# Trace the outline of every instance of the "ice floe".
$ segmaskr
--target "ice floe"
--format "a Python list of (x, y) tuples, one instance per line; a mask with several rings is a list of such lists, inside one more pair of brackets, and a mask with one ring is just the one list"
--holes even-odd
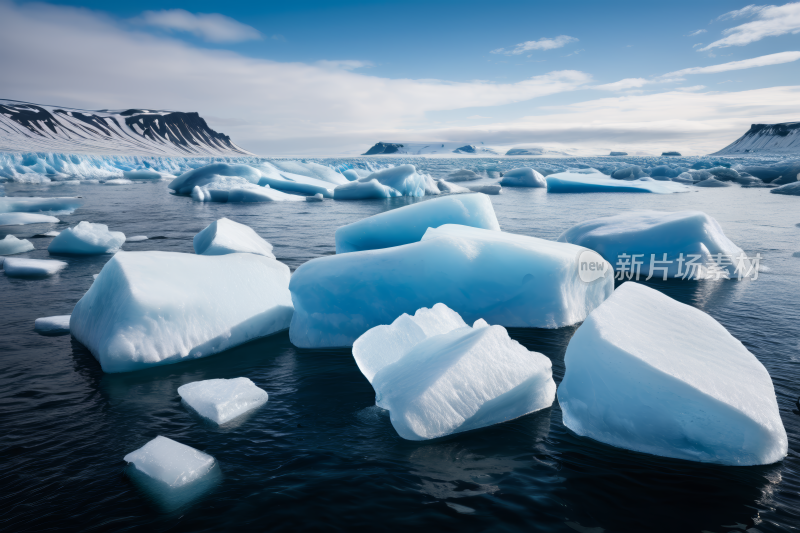
[(34, 328), (36, 332), (45, 335), (61, 335), (68, 334), (70, 330), (69, 327), (70, 315), (59, 315), (61, 316), (56, 316), (37, 318), (34, 323)]
[(258, 387), (249, 379), (244, 377), (229, 379), (213, 379), (189, 383), (178, 388), (178, 393), (186, 404), (203, 417), (217, 424), (222, 425), (266, 403), (269, 395), (262, 389)]
[(196, 235), (193, 240), (195, 254), (212, 256), (236, 253), (248, 253), (260, 255), (270, 258), (275, 259), (272, 249), (272, 245), (263, 239), (250, 227), (225, 218), (222, 218), (212, 223)]
[(500, 186), (517, 187), (526, 187), (547, 188), (547, 182), (542, 174), (531, 168), (518, 168), (505, 172), (500, 182)]
[(33, 244), (29, 241), (25, 239), (19, 239), (13, 235), (6, 235), (5, 239), (0, 240), (0, 255), (12, 255), (27, 252), (33, 250), (34, 248)]
[(83, 199), (75, 197), (56, 197), (50, 198), (28, 197), (0, 197), (0, 213), (22, 212), (26, 213), (55, 214), (70, 214), (83, 205)]
[(739, 277), (736, 273), (737, 265), (745, 270), (744, 275), (752, 268), (743, 251), (725, 235), (721, 226), (715, 219), (700, 211), (665, 212), (659, 211), (636, 211), (613, 216), (590, 220), (579, 224), (566, 231), (558, 238), (558, 242), (568, 242), (596, 251), (617, 270), (624, 270), (630, 279), (638, 271), (643, 277), (672, 278), (705, 279), (709, 277), (721, 277), (712, 273), (722, 269), (727, 273), (724, 277)]
[(556, 328), (580, 322), (614, 290), (610, 264), (606, 274), (591, 282), (580, 281), (578, 256), (587, 249), (573, 245), (501, 232), (449, 224), (436, 228), (429, 228), (420, 242), (382, 249), (348, 253), (314, 259), (300, 266), (293, 275), (290, 286), (295, 309), (290, 332), (291, 341), (298, 347), (321, 347), (348, 346), (367, 330), (381, 324), (388, 324), (403, 313), (412, 313), (421, 308), (443, 303), (470, 322), (483, 318), (489, 323), (506, 326)]
[(490, 199), (482, 194), (467, 194), (463, 195), (441, 197), (405, 206), (369, 217), (337, 229), (335, 235), (337, 254), (365, 250), (386, 248), (420, 241), (429, 227), (438, 227), (444, 224), (458, 224), (498, 231), (500, 228)]
[(401, 196), (421, 197), (427, 194), (438, 194), (439, 190), (435, 182), (429, 175), (418, 173), (414, 165), (405, 164), (374, 172), (355, 181), (347, 181), (334, 189), (334, 198), (348, 200), (374, 198), (385, 198)]
[(41, 278), (51, 276), (58, 273), (67, 266), (66, 262), (54, 260), (45, 260), (21, 258), (5, 258), (3, 265), (5, 275), (9, 277), (20, 278)]
[(163, 178), (174, 178), (174, 176), (167, 174), (163, 174), (159, 172), (153, 170), (145, 169), (139, 170), (133, 170), (123, 171), (123, 179), (130, 180), (159, 180)]
[(486, 184), (482, 185), (477, 185), (468, 187), (469, 191), (491, 195), (499, 195), (502, 191), (502, 186), (495, 184)]
[(732, 183), (725, 182), (716, 179), (712, 177), (701, 181), (693, 183), (695, 186), (700, 187), (716, 188), (721, 187), (730, 187)]
[(290, 274), (287, 266), (273, 259), (249, 253), (241, 253), (213, 256), (154, 251), (140, 252), (119, 252), (105, 264), (100, 274), (73, 310), (70, 328), (74, 337), (86, 346), (98, 360), (105, 372), (124, 372), (212, 355), (256, 338), (273, 334), (289, 327), (293, 309), (288, 287)]
[(107, 225), (82, 221), (74, 227), (63, 230), (49, 245), (48, 252), (55, 254), (94, 255), (117, 252), (127, 239), (122, 232), (109, 231)]
[(353, 355), (361, 370), (371, 383), (376, 393), (376, 405), (390, 411), (390, 422), (401, 437), (411, 440), (424, 440), (480, 428), (507, 421), (550, 406), (555, 398), (556, 386), (553, 380), (550, 360), (542, 354), (529, 351), (511, 338), (502, 326), (489, 326), (484, 320), (477, 320), (473, 327), (469, 327), (459, 315), (442, 304), (436, 304), (432, 309), (422, 308), (412, 316), (403, 314), (390, 325), (379, 326), (368, 331), (354, 342)]
[(24, 225), (42, 223), (56, 223), (60, 222), (58, 218), (52, 216), (33, 213), (15, 212), (11, 212), (7, 213), (0, 213), (0, 226), (9, 225)]
[(473, 191), (465, 187), (457, 185), (453, 183), (448, 182), (444, 180), (438, 180), (436, 183), (438, 188), (440, 192), (445, 193), (469, 193)]
[(126, 237), (125, 242), (141, 242), (149, 239), (147, 238), (149, 237), (140, 235), (141, 236), (132, 236)]
[(684, 184), (668, 181), (642, 181), (642, 178), (633, 180), (614, 179), (596, 171), (588, 174), (564, 172), (550, 175), (545, 178), (547, 182), (547, 189), (549, 193), (627, 192), (667, 194), (687, 192), (691, 189)]
[(565, 356), (566, 373), (557, 391), (565, 425), (578, 434), (621, 448), (667, 457), (731, 465), (769, 464), (781, 460), (787, 453), (787, 436), (780, 417), (772, 381), (766, 369), (746, 348), (712, 317), (644, 285), (629, 282), (620, 286), (610, 298), (592, 312), (572, 337)]

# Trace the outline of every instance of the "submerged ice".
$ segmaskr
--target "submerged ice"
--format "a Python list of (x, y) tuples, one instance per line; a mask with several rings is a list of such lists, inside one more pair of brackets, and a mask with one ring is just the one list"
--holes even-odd
[(578, 434), (618, 447), (666, 457), (739, 466), (775, 463), (787, 454), (787, 436), (781, 420), (772, 382), (766, 369), (746, 348), (712, 317), (644, 285), (628, 282), (618, 288), (612, 296), (590, 314), (571, 339), (565, 357), (566, 373), (558, 389), (558, 397), (563, 413), (564, 424)]

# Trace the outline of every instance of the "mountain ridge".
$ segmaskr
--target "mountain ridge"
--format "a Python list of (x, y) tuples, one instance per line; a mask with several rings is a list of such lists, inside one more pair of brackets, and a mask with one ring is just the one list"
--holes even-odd
[(734, 142), (722, 149), (709, 155), (774, 154), (785, 154), (800, 153), (800, 122), (788, 122), (773, 124), (752, 124), (749, 130)]

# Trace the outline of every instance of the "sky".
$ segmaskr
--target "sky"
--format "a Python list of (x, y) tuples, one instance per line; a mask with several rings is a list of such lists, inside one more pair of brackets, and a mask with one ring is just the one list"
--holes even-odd
[(539, 146), (596, 155), (609, 150), (656, 154), (673, 149), (692, 156), (717, 151), (743, 134), (752, 123), (800, 122), (800, 2), (770, 5), (724, 0), (653, 2), (526, 1), (348, 2), (295, 1), (227, 2), (100, 1), (35, 3), (0, 0), (0, 98), (86, 109), (142, 108), (200, 112), (212, 128), (230, 135), (235, 143), (259, 155), (350, 155), (362, 153), (376, 142), (452, 141), (493, 146)]

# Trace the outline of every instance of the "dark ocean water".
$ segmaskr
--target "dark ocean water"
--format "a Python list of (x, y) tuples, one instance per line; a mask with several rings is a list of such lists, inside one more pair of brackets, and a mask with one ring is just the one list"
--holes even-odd
[[(755, 189), (733, 187), (673, 195), (621, 194), (548, 195), (543, 189), (504, 189), (503, 195), (491, 197), (503, 230), (550, 239), (580, 221), (633, 209), (702, 210), (719, 220), (727, 235), (749, 254), (761, 253), (765, 269), (756, 281), (658, 282), (652, 286), (713, 316), (749, 348), (771, 373), (789, 442), (789, 455), (781, 463), (759, 467), (724, 467), (655, 457), (622, 450), (577, 436), (563, 426), (559, 405), (505, 424), (429, 442), (410, 442), (397, 437), (385, 412), (375, 407), (373, 389), (358, 370), (348, 350), (303, 350), (292, 347), (286, 332), (204, 359), (128, 374), (105, 375), (91, 354), (69, 336), (43, 337), (32, 331), (35, 318), (69, 313), (110, 256), (62, 258), (70, 264), (59, 276), (42, 280), (0, 279), (0, 529), (11, 531), (81, 530), (86, 531), (326, 530), (367, 531), (417, 529), (473, 531), (660, 532), (797, 531), (800, 527), (800, 314), (800, 259), (791, 256), (800, 249), (800, 200)], [(334, 231), (338, 226), (419, 200), (401, 199), (349, 202), (246, 204), (200, 204), (168, 194), (164, 182), (124, 186), (78, 185), (42, 186), (6, 185), (7, 195), (84, 196), (85, 206), (55, 225), (0, 227), (0, 239), (10, 233), (22, 238), (87, 220), (133, 235), (164, 236), (168, 239), (125, 244), (124, 249), (192, 252), (192, 237), (213, 220), (224, 216), (249, 225), (274, 245), (277, 257), (294, 269), (312, 258), (334, 253)], [(123, 456), (160, 434), (212, 454), (220, 464), (221, 479), (197, 500), (176, 509), (167, 509), (140, 489), (127, 474)], [(215, 429), (182, 407), (176, 388), (194, 380), (247, 376), (269, 393), (269, 403), (236, 427)], [(564, 376), (564, 351), (576, 327), (555, 330), (511, 329), (512, 338), (552, 359), (556, 383)], [(49, 239), (32, 239), (37, 249), (20, 257), (46, 258)]]

